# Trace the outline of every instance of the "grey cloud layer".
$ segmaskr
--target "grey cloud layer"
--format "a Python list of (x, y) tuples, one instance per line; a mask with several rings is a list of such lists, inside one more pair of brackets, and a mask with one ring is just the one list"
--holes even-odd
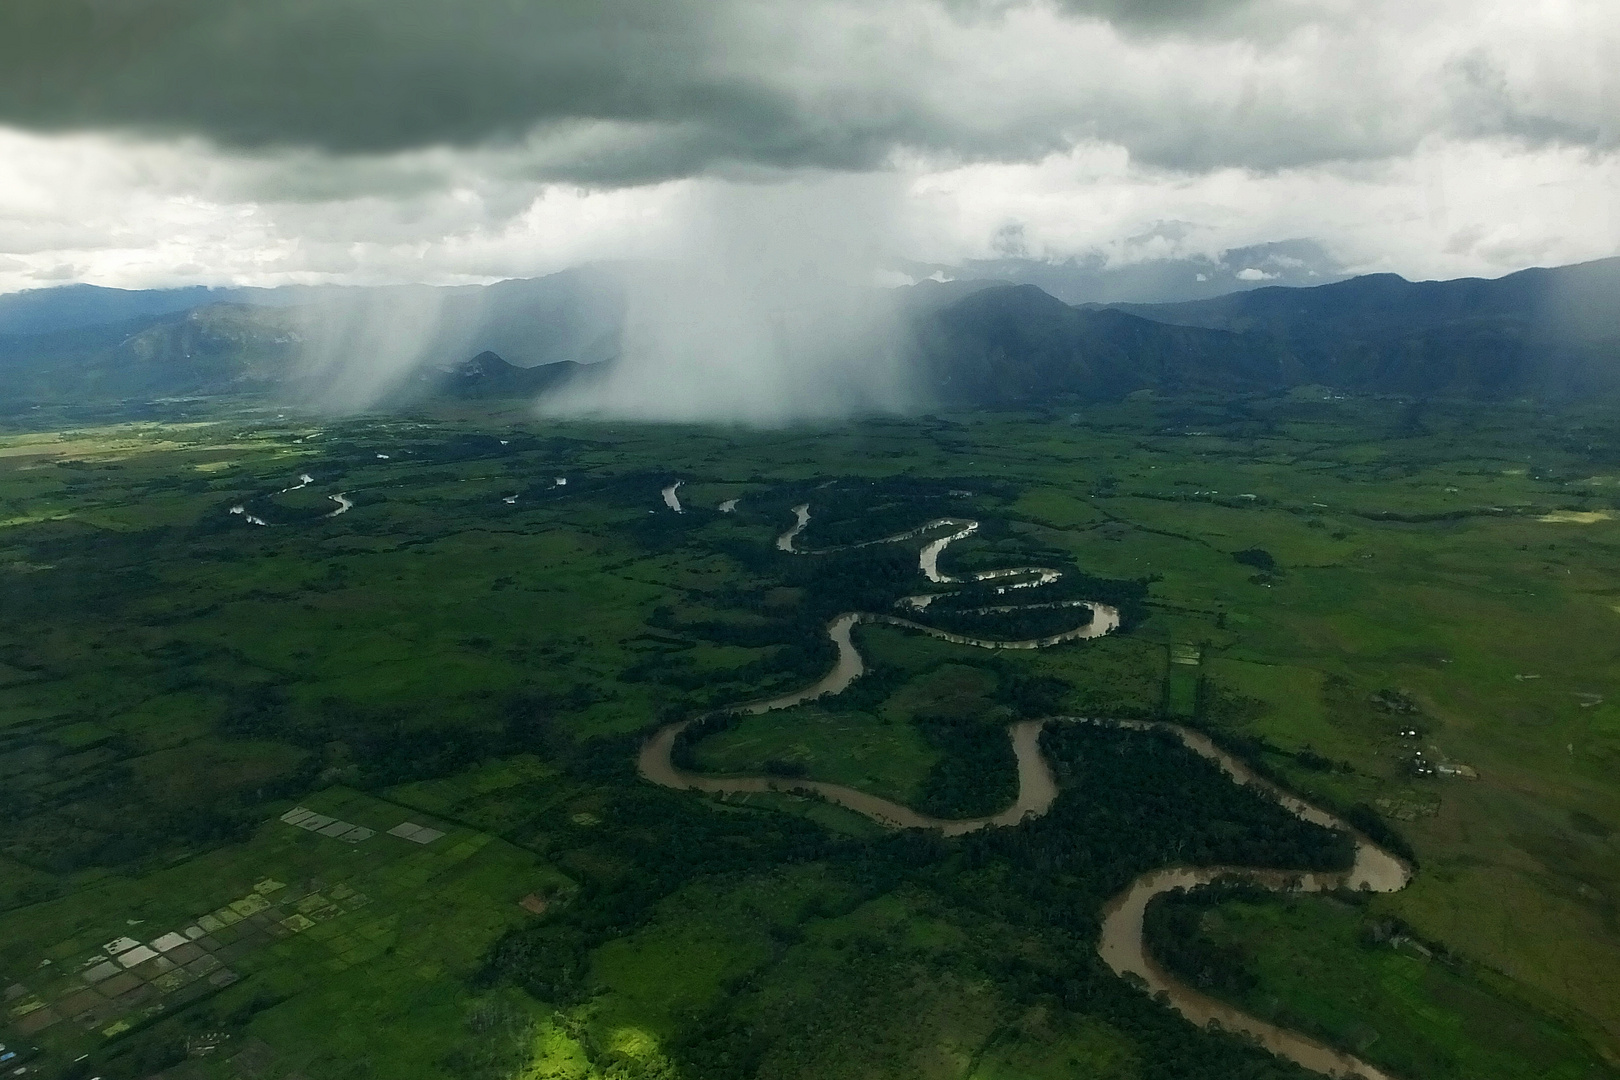
[[(513, 147), (524, 178), (620, 185), (741, 167), (871, 169), (907, 152), (954, 160), (1027, 160), (1089, 140), (1118, 143), (1145, 164), (1198, 171), (1229, 165), (1265, 169), (1406, 154), (1427, 138), (1494, 138), (1612, 148), (1620, 144), (1617, 13), (1599, 0), (1569, 0), (1566, 20), (1513, 25), (1514, 5), (1435, 0), (915, 0), (765, 0), (9, 0), (0, 7), (0, 122), (41, 130), (123, 129), (146, 133), (198, 135), (231, 148), (371, 155), (437, 145)], [(360, 170), (332, 178), (338, 186), (383, 181)]]
[[(793, 84), (766, 74), (783, 58), (765, 55), (775, 20), (756, 6), (707, 0), (80, 0), (12, 0), (0, 8), (0, 119), (41, 129), (126, 127), (157, 133), (194, 133), (236, 147), (305, 146), (340, 152), (380, 152), (437, 144), (461, 145), (522, 137), (536, 130), (572, 152), (555, 170), (615, 176), (644, 170), (679, 175), (723, 156), (775, 164), (867, 165), (898, 135), (892, 124), (873, 126), (856, 115), (830, 125), (796, 99)], [(591, 121), (609, 126), (595, 134), (577, 129)], [(660, 169), (636, 163), (637, 157), (661, 159)]]

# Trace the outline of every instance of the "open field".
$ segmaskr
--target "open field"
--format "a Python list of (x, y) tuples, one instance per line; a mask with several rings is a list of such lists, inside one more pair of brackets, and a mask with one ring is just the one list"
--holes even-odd
[(810, 705), (786, 712), (747, 717), (732, 729), (701, 744), (697, 763), (704, 773), (747, 775), (765, 771), (787, 776), (804, 776), (860, 788), (909, 805), (918, 800), (924, 778), (938, 756), (913, 725), (887, 723), (868, 713), (834, 713)]
[[(107, 1078), (175, 1069), (218, 1076), (250, 1040), (264, 1077), (428, 1076), (486, 1076), (611, 1073), (703, 1077), (872, 1074), (961, 1077), (1134, 1076), (1224, 1042), (1194, 1033), (1091, 963), (1092, 905), (1136, 859), (1173, 858), (1174, 837), (1113, 851), (1096, 821), (1060, 843), (1076, 867), (1072, 894), (1047, 896), (1021, 839), (910, 847), (827, 805), (778, 795), (716, 800), (643, 790), (630, 765), (640, 735), (664, 722), (803, 685), (831, 662), (821, 627), (838, 610), (876, 610), (917, 589), (916, 544), (806, 558), (773, 552), (794, 504), (826, 502), (822, 537), (842, 543), (955, 513), (985, 522), (980, 534), (949, 549), (941, 569), (1038, 564), (1148, 589), (1122, 635), (1030, 653), (986, 653), (885, 626), (857, 630), (873, 672), (837, 698), (747, 721), (696, 743), (702, 767), (748, 772), (771, 762), (896, 798), (968, 799), (991, 759), (972, 735), (1023, 715), (1175, 716), (1217, 732), (1302, 793), (1345, 809), (1362, 805), (1411, 843), (1421, 867), (1411, 887), (1368, 907), (1465, 960), (1502, 1000), (1564, 1021), (1579, 1050), (1612, 1069), (1620, 1039), (1620, 652), (1620, 428), (1604, 417), (1296, 395), (1226, 403), (1142, 399), (1062, 416), (987, 413), (770, 432), (539, 423), (520, 412), (342, 420), (254, 412), (0, 434), (0, 976), (19, 991), (0, 1015), (0, 1043), (40, 1048), (30, 1067), (68, 1077), (80, 1053)], [(90, 991), (62, 972), (121, 935), (147, 942), (254, 894), (282, 913), (219, 987), (154, 971), (117, 1015), (87, 1026), (61, 1001)], [(352, 846), (278, 821), (295, 804), (375, 830)], [(1305, 987), (1259, 952), (1256, 992), (1305, 1017)], [(298, 905), (254, 890), (264, 880), (325, 898), (335, 913), (292, 932)], [(1370, 988), (1393, 960), (1345, 948), (1333, 961)], [(788, 1015), (809, 990), (880, 1019)], [(1278, 935), (1334, 926), (1332, 910), (1303, 905)], [(446, 832), (425, 846), (386, 834), (407, 817)], [(1114, 781), (1076, 764), (1074, 801)], [(1441, 1038), (1419, 1024), (1406, 1037), (1415, 1061)], [(1340, 1019), (1381, 1030), (1386, 1002)], [(670, 512), (658, 493), (678, 478), (684, 514)], [(341, 885), (369, 902), (351, 911), (331, 891)], [(859, 1053), (826, 1032), (860, 1031)]]
[(1399, 923), (1357, 907), (1357, 898), (1291, 897), (1280, 900), (1262, 893), (1241, 891), (1223, 902), (1168, 899), (1171, 909), (1157, 926), (1158, 954), (1206, 990), (1237, 1002), (1248, 1011), (1357, 1054), (1397, 1075), (1448, 1078), (1580, 1077), (1601, 1073), (1602, 1063), (1569, 1015), (1544, 997), (1531, 997), (1490, 969), (1469, 963), (1410, 936)]

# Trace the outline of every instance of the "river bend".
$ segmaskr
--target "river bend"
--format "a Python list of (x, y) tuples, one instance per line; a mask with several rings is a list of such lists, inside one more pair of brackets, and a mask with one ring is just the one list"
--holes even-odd
[[(1111, 970), (1161, 996), (1189, 1022), (1246, 1033), (1272, 1052), (1321, 1075), (1395, 1080), (1389, 1073), (1308, 1037), (1257, 1018), (1181, 983), (1152, 959), (1143, 940), (1145, 910), (1154, 897), (1234, 877), (1276, 891), (1314, 892), (1344, 888), (1393, 893), (1407, 885), (1412, 868), (1337, 817), (1266, 780), (1197, 731), (1165, 722), (1062, 717), (1014, 722), (1007, 729), (1017, 764), (1019, 793), (1011, 804), (994, 816), (942, 820), (861, 790), (828, 782), (768, 776), (712, 776), (680, 770), (670, 756), (677, 738), (693, 720), (664, 725), (641, 747), (637, 768), (643, 778), (668, 788), (721, 794), (771, 792), (813, 795), (855, 811), (886, 827), (932, 829), (954, 837), (989, 827), (1012, 827), (1048, 811), (1059, 793), (1054, 775), (1039, 746), (1040, 733), (1048, 723), (1076, 723), (1136, 730), (1162, 730), (1174, 734), (1190, 750), (1218, 765), (1234, 783), (1254, 787), (1302, 820), (1350, 834), (1356, 853), (1349, 871), (1305, 873), (1237, 866), (1167, 867), (1141, 875), (1103, 907), (1098, 953)], [(983, 639), (943, 631), (889, 613), (851, 612), (836, 616), (826, 628), (838, 654), (832, 669), (811, 685), (780, 696), (737, 706), (731, 712), (753, 714), (789, 708), (845, 690), (866, 668), (850, 633), (858, 623), (881, 623), (913, 629), (951, 642), (989, 649), (1031, 649), (1102, 636), (1119, 628), (1118, 610), (1093, 600), (1044, 604), (1011, 604), (982, 610), (1003, 611), (1024, 607), (1086, 606), (1092, 611), (1088, 624), (1046, 638), (1023, 641)], [(937, 559), (949, 544), (977, 532), (978, 521), (941, 518), (912, 530), (853, 546), (905, 541), (947, 528), (950, 532), (930, 539), (919, 554), (919, 571), (932, 584), (963, 581), (939, 572)], [(968, 581), (1009, 580), (996, 591), (1037, 587), (1057, 580), (1061, 572), (1036, 566), (970, 574)], [(796, 523), (775, 540), (778, 550), (806, 556), (841, 549), (800, 550), (794, 542), (810, 520), (808, 503), (793, 508)], [(903, 599), (902, 604), (922, 611), (937, 594)]]

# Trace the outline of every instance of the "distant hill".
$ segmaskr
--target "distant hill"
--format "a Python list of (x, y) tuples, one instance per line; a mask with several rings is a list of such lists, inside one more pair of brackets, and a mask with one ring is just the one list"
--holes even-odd
[(1218, 330), (1172, 325), (1109, 309), (1085, 309), (1069, 306), (1031, 285), (987, 287), (923, 317), (917, 328), (917, 354), (924, 382), (942, 403), (958, 405), (1042, 405), (1062, 396), (1088, 401), (1111, 400), (1148, 387), (1172, 393), (1196, 390), (1249, 392), (1285, 385), (1293, 373), (1286, 351), (1268, 339)]
[(17, 400), (78, 402), (206, 395), (267, 393), (280, 388), (295, 376), (298, 339), (290, 313), (241, 305), (213, 303), (187, 311), (163, 314), (107, 325), (41, 334), (0, 338), (0, 397)]
[(535, 398), (567, 381), (586, 366), (573, 361), (563, 361), (526, 368), (512, 365), (492, 351), (484, 351), (464, 362), (423, 372), (418, 375), (415, 387), (408, 388), (400, 395), (407, 400), (420, 400), (425, 397), (443, 397), (465, 400)]
[(391, 305), (434, 311), (446, 336), (476, 339), (483, 334), (494, 335), (488, 345), (526, 366), (558, 359), (555, 353), (573, 351), (601, 359), (600, 338), (616, 330), (623, 311), (623, 290), (613, 266), (584, 266), (540, 278), (507, 280), (486, 286), (287, 286), (275, 288), (186, 288), (131, 291), (80, 284), (0, 295), (0, 338), (49, 336), (66, 332), (111, 328), (130, 328), (166, 316), (221, 304), (268, 309), (321, 309), (334, 311)]
[[(487, 352), (515, 371), (566, 362), (577, 365), (600, 362), (616, 356), (624, 306), (623, 288), (610, 270), (586, 267), (542, 278), (506, 281), (485, 287), (292, 288), (272, 290), (161, 290), (131, 293), (75, 286), (0, 297), (0, 326), (50, 326), (46, 331), (0, 334), (0, 402), (91, 402), (230, 394), (268, 395), (291, 400), (317, 400), (335, 392), (355, 367), (373, 367), (379, 374), (367, 383), (382, 387), (382, 399), (397, 403), (414, 397), (501, 385), (525, 394), (525, 380), (497, 373), (466, 383), (440, 376)], [(428, 329), (423, 335), (408, 332), (416, 324)], [(246, 296), (252, 304), (223, 299)]]
[(1211, 299), (1174, 304), (1112, 305), (1113, 309), (1172, 325), (1232, 332), (1272, 343), (1293, 358), (1300, 379), (1355, 391), (1464, 398), (1540, 397), (1556, 400), (1620, 391), (1620, 257), (1552, 269), (1532, 269), (1494, 279), (1411, 282), (1392, 274), (1369, 275), (1312, 288), (1263, 288)]
[[(1620, 258), (1559, 268), (1530, 270), (1493, 280), (1410, 282), (1393, 275), (1372, 275), (1309, 288), (1270, 287), (1178, 304), (1069, 305), (1036, 287), (984, 281), (925, 282), (891, 294), (909, 331), (924, 406), (1014, 406), (1114, 400), (1136, 390), (1249, 394), (1314, 383), (1356, 393), (1483, 399), (1526, 397), (1552, 401), (1620, 395)], [(541, 278), (465, 287), (318, 288), (285, 290), (166, 290), (148, 294), (74, 286), (0, 299), (0, 327), (34, 326), (34, 333), (0, 333), (0, 404), (14, 409), (30, 402), (86, 403), (229, 394), (324, 402), (338, 408), (398, 404), (429, 398), (534, 397), (617, 357), (627, 302), (624, 280), (611, 268), (587, 267)], [(244, 294), (256, 302), (221, 301)]]
[(61, 287), (38, 289), (0, 296), (0, 336), (42, 335), (129, 322), (134, 320), (176, 313), (230, 298), (222, 292), (199, 286), (179, 289), (131, 291), (79, 284)]
[(1532, 268), (1494, 279), (1468, 278), (1414, 283), (1394, 274), (1365, 275), (1330, 284), (1301, 288), (1268, 286), (1196, 301), (1152, 304), (1115, 303), (1108, 306), (1162, 322), (1201, 327), (1298, 335), (1318, 332), (1342, 337), (1369, 330), (1401, 333), (1487, 319), (1501, 323), (1514, 322), (1564, 336), (1615, 337), (1620, 330), (1620, 256), (1556, 268)]

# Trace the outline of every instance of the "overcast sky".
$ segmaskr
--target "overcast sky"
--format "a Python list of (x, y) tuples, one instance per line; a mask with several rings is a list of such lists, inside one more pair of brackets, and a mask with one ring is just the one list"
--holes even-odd
[(788, 230), (925, 262), (1102, 255), (1116, 263), (1197, 255), (1274, 240), (1315, 238), (1347, 268), (1429, 277), (1487, 274), (1620, 253), (1620, 4), (1613, 0), (91, 0), (6, 0), (0, 7), (0, 292), (78, 280), (133, 288), (190, 283), (470, 281), (543, 273), (587, 260), (679, 254), (718, 219), (765, 231)]

